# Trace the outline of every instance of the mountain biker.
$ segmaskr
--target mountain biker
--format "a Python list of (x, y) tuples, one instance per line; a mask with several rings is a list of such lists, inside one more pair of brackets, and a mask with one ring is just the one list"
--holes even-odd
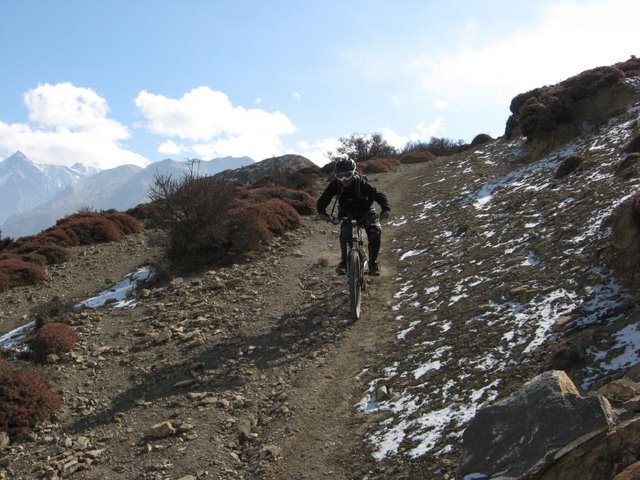
[[(385, 219), (389, 218), (390, 210), (390, 205), (386, 195), (369, 183), (367, 178), (356, 173), (356, 163), (350, 159), (341, 159), (336, 162), (334, 169), (335, 176), (328, 185), (317, 201), (317, 210), (320, 218), (329, 219), (326, 209), (334, 196), (338, 198), (338, 217), (351, 216), (364, 226), (368, 238), (369, 260), (369, 275), (380, 276), (380, 267), (378, 263), (378, 256), (381, 244), (381, 235), (382, 231), (379, 218)], [(342, 222), (340, 234), (341, 260), (336, 269), (337, 274), (346, 275), (347, 246), (351, 232), (350, 225), (346, 222)], [(372, 206), (374, 201), (380, 205), (381, 211), (379, 217)]]

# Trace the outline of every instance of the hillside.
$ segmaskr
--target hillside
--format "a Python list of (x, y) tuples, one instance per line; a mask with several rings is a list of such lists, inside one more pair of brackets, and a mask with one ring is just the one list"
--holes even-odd
[[(307, 217), (304, 227), (276, 240), (264, 254), (256, 255), (250, 263), (185, 274), (173, 271), (140, 292), (136, 308), (79, 310), (72, 317), (81, 333), (81, 348), (56, 362), (39, 367), (66, 401), (57, 421), (40, 429), (29, 443), (9, 443), (0, 454), (0, 469), (10, 478), (134, 479), (419, 479), (486, 478), (500, 471), (483, 471), (484, 476), (461, 471), (464, 431), (482, 408), (508, 398), (541, 372), (563, 369), (585, 399), (615, 379), (626, 378), (625, 404), (617, 396), (623, 387), (604, 391), (616, 417), (608, 429), (566, 449), (530, 478), (612, 478), (638, 460), (638, 382), (637, 293), (612, 267), (626, 264), (613, 242), (614, 213), (637, 192), (640, 175), (638, 163), (624, 154), (631, 138), (639, 132), (640, 88), (637, 77), (623, 78), (612, 87), (625, 98), (606, 121), (594, 120), (553, 139), (538, 132), (528, 142), (517, 126), (508, 135), (459, 154), (369, 177), (390, 198), (394, 217), (383, 227), (382, 276), (370, 280), (361, 321), (349, 321), (345, 279), (332, 272), (338, 257), (337, 227)], [(50, 282), (43, 288), (22, 288), (0, 294), (0, 333), (24, 323), (32, 306), (59, 295), (76, 304), (146, 262), (159, 260), (156, 231), (121, 243), (80, 249), (70, 263), (52, 268)], [(547, 418), (534, 418), (541, 431), (549, 427)], [(479, 445), (464, 444), (466, 454)]]

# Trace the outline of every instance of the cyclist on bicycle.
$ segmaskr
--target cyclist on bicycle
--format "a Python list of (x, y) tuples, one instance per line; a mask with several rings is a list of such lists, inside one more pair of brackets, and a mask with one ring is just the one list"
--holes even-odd
[[(378, 256), (381, 244), (381, 235), (382, 231), (379, 218), (385, 219), (390, 217), (390, 204), (385, 194), (379, 191), (362, 176), (356, 173), (356, 163), (350, 159), (341, 159), (336, 162), (334, 170), (335, 177), (328, 185), (317, 201), (317, 210), (320, 218), (329, 219), (326, 209), (334, 196), (338, 198), (338, 218), (351, 216), (364, 226), (368, 239), (369, 261), (369, 275), (380, 275), (380, 268), (378, 262)], [(351, 231), (348, 222), (342, 222), (340, 235), (341, 261), (335, 271), (342, 275), (346, 274), (347, 245), (350, 238)], [(381, 209), (380, 217), (372, 206), (374, 201), (380, 205)]]

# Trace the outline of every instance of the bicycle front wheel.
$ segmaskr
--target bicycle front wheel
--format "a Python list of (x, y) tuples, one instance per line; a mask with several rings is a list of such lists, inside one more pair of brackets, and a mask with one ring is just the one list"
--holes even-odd
[(351, 317), (355, 320), (360, 319), (362, 296), (362, 288), (361, 279), (363, 275), (359, 252), (355, 250), (349, 252), (348, 263), (349, 286), (350, 304)]

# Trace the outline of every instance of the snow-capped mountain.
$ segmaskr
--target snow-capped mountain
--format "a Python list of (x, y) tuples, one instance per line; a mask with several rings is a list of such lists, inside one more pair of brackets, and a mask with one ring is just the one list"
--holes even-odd
[(58, 165), (47, 165), (34, 163), (21, 152), (18, 151), (0, 163), (0, 222), (3, 222), (12, 215), (26, 212), (49, 200), (62, 190), (74, 182), (99, 172), (94, 167), (87, 167), (78, 163), (70, 167)]
[[(188, 168), (188, 163), (166, 159), (152, 164), (145, 168), (132, 165), (124, 165), (79, 178), (66, 184), (52, 195), (27, 209), (18, 210), (12, 215), (0, 216), (0, 221), (5, 221), (1, 229), (2, 235), (14, 238), (34, 234), (54, 224), (59, 219), (82, 208), (92, 208), (98, 210), (114, 209), (122, 211), (148, 201), (148, 192), (155, 174), (170, 175), (180, 179)], [(233, 169), (255, 163), (250, 157), (226, 157), (200, 162), (195, 167), (198, 174), (206, 176), (215, 174), (224, 170)], [(4, 207), (5, 198), (8, 203), (12, 198), (10, 194), (5, 194), (3, 186), (0, 182), (0, 208)]]

